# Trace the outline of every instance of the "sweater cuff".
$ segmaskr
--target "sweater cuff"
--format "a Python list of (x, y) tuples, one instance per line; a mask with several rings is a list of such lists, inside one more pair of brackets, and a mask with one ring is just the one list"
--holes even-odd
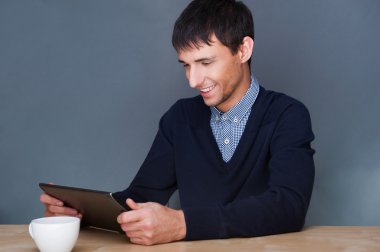
[(220, 214), (217, 207), (193, 207), (189, 208), (184, 208), (182, 209), (184, 213), (186, 225), (186, 235), (185, 240), (193, 240), (212, 239), (223, 238), (224, 236), (220, 218)]

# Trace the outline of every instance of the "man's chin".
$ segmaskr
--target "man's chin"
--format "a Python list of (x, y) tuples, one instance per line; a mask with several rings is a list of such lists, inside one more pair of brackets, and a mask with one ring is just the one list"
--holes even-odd
[(203, 100), (206, 106), (212, 107), (216, 107), (218, 104), (218, 103), (212, 100), (203, 98)]

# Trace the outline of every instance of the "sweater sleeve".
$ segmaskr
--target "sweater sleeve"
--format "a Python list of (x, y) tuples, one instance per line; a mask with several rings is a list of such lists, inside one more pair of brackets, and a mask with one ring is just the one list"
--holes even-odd
[(306, 108), (301, 104), (296, 103), (290, 106), (282, 113), (277, 121), (270, 145), (270, 158), (268, 162), (269, 180), (267, 190), (258, 195), (252, 195), (242, 199), (232, 201), (223, 205), (217, 205), (193, 207), (188, 207), (183, 209), (185, 216), (187, 228), (186, 240), (209, 239), (239, 237), (251, 237), (298, 231), (303, 227), (305, 218), (311, 195), (314, 178), (314, 165), (313, 158), (314, 150), (309, 146), (314, 137), (311, 128), (310, 116)]
[(169, 115), (166, 113), (160, 120), (159, 128), (149, 152), (138, 172), (128, 188), (123, 191), (114, 193), (113, 196), (120, 202), (124, 202), (128, 197), (138, 202), (149, 202), (147, 201), (157, 202), (165, 205), (177, 187), (174, 165), (173, 148), (169, 135), (172, 133), (165, 123), (165, 118)]

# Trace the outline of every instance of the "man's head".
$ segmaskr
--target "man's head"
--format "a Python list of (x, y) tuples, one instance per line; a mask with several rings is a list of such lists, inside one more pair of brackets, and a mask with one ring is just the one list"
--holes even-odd
[(172, 41), (174, 47), (177, 51), (180, 63), (184, 65), (187, 78), (191, 87), (198, 89), (206, 105), (216, 107), (221, 111), (225, 112), (229, 110), (241, 100), (249, 87), (250, 81), (250, 68), (249, 64), (253, 50), (253, 22), (251, 14), (249, 10), (244, 4), (230, 0), (194, 0), (182, 13), (175, 23)]
[(212, 35), (215, 35), (218, 40), (225, 46), (229, 48), (232, 54), (236, 53), (240, 44), (242, 43), (244, 37), (248, 36), (254, 40), (254, 25), (252, 15), (249, 9), (241, 2), (237, 2), (234, 0), (194, 0), (183, 11), (175, 23), (172, 38), (172, 43), (177, 52), (193, 47), (198, 47), (204, 43), (210, 45)]

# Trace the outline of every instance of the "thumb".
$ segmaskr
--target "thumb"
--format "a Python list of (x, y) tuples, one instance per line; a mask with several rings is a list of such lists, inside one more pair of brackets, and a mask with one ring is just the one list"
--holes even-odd
[(139, 204), (132, 200), (133, 199), (128, 198), (126, 201), (126, 203), (132, 210), (136, 210), (139, 209)]

